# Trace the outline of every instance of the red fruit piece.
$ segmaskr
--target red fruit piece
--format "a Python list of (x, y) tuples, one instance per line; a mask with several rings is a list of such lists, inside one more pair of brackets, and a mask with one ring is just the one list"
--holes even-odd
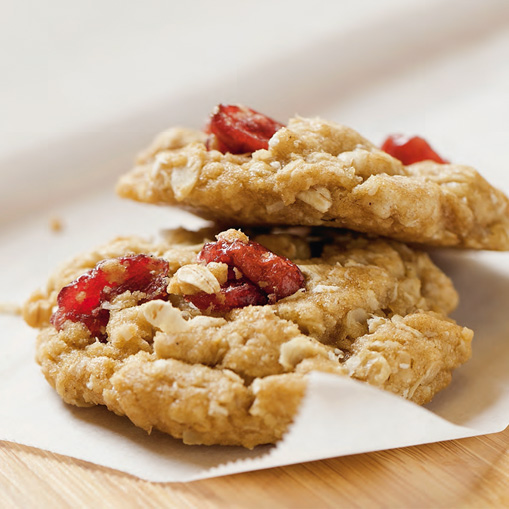
[(298, 267), (288, 259), (275, 254), (256, 242), (250, 241), (246, 243), (240, 240), (228, 241), (221, 239), (214, 243), (205, 244), (198, 256), (198, 260), (208, 262), (222, 262), (239, 269), (245, 278), (256, 284), (262, 291), (268, 295), (269, 301), (276, 301), (292, 294), (304, 286), (304, 276)]
[[(232, 241), (221, 239), (216, 242), (205, 244), (198, 256), (198, 261), (226, 263), (230, 268), (228, 279), (221, 289), (221, 293), (216, 295), (198, 294), (185, 297), (200, 309), (206, 309), (210, 307), (217, 310), (224, 310), (251, 305), (261, 305), (275, 302), (294, 293), (304, 287), (305, 279), (299, 268), (287, 258), (279, 256), (257, 243), (252, 241), (246, 242), (236, 239)], [(237, 280), (232, 268), (238, 269), (243, 275)]]
[(51, 323), (60, 331), (66, 321), (81, 322), (89, 329), (92, 335), (102, 340), (106, 339), (105, 329), (109, 319), (109, 310), (104, 308), (103, 304), (112, 300), (117, 296), (127, 291), (134, 292), (141, 292), (139, 303), (157, 299), (167, 299), (168, 295), (166, 290), (169, 266), (168, 261), (142, 254), (101, 261), (93, 268), (62, 289), (57, 298), (58, 307), (51, 319)]
[(443, 164), (449, 163), (448, 161), (440, 157), (423, 138), (416, 136), (410, 138), (403, 135), (395, 134), (397, 135), (391, 135), (386, 139), (381, 148), (381, 149), (402, 162), (404, 165), (408, 165), (425, 160), (431, 160)]
[(229, 280), (223, 285), (219, 294), (208, 294), (203, 292), (193, 295), (188, 295), (184, 297), (191, 302), (200, 310), (227, 311), (235, 308), (244, 307), (250, 305), (263, 305), (267, 303), (267, 296), (255, 285), (249, 281), (244, 279), (240, 280)]
[[(253, 152), (260, 149), (267, 149), (270, 138), (284, 125), (264, 115), (244, 106), (230, 105), (219, 105), (212, 115), (209, 123), (205, 131), (216, 136), (217, 142), (217, 149), (224, 153), (229, 152), (235, 154), (239, 154)], [(210, 148), (212, 144), (209, 139), (206, 146)]]

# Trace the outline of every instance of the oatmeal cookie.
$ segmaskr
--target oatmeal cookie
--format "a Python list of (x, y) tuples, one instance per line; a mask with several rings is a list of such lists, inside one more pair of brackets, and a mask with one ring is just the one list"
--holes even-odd
[(199, 131), (172, 129), (159, 136), (151, 147), (140, 156), (134, 169), (120, 179), (116, 189), (120, 196), (148, 203), (177, 205), (205, 218), (236, 226), (257, 225), (325, 225), (385, 236), (402, 241), (429, 245), (501, 250), (509, 250), (509, 200), (471, 167), (455, 164), (442, 164), (429, 160), (405, 165), (377, 147), (350, 128), (317, 118), (292, 118), (286, 127), (276, 124), (277, 131), (266, 142), (267, 148), (255, 149), (261, 144), (254, 143), (252, 152), (232, 153), (209, 141), (211, 136)]
[[(316, 370), (359, 379), (423, 405), (450, 382), (452, 370), (469, 358), (472, 332), (446, 317), (457, 304), (457, 295), (450, 280), (433, 264), (428, 255), (396, 242), (335, 231), (310, 231), (306, 228), (294, 231), (252, 231), (251, 240), (242, 232), (231, 230), (219, 234), (215, 243), (212, 230), (190, 232), (181, 229), (167, 232), (162, 242), (150, 242), (137, 238), (121, 238), (65, 264), (53, 275), (44, 289), (34, 294), (24, 306), (24, 319), (32, 326), (40, 328), (37, 344), (37, 359), (45, 376), (65, 402), (79, 406), (103, 405), (149, 432), (156, 428), (190, 444), (226, 444), (250, 447), (279, 440), (294, 417), (306, 386), (306, 373)], [(240, 306), (238, 287), (261, 293), (262, 304)], [(229, 301), (220, 298), (232, 289), (236, 299)], [(66, 309), (70, 298), (75, 305)], [(104, 318), (103, 329), (96, 325)]]

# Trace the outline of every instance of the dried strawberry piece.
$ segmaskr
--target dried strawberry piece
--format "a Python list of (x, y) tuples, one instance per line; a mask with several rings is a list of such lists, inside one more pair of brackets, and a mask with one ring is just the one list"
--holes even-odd
[(81, 322), (89, 329), (92, 335), (102, 340), (106, 338), (105, 329), (109, 319), (109, 310), (104, 308), (103, 304), (112, 300), (117, 296), (127, 291), (134, 292), (141, 292), (139, 303), (157, 299), (167, 299), (168, 295), (166, 289), (169, 266), (168, 262), (162, 259), (140, 254), (141, 255), (128, 256), (110, 260), (105, 260), (97, 264), (95, 268), (90, 270), (62, 289), (57, 298), (58, 307), (51, 319), (51, 323), (60, 331), (66, 321)]
[(381, 148), (381, 149), (402, 162), (404, 165), (408, 165), (425, 160), (431, 160), (443, 164), (449, 163), (448, 161), (440, 157), (423, 138), (416, 136), (410, 138), (403, 135), (398, 134), (394, 135), (391, 135), (386, 139)]
[(209, 150), (213, 146), (223, 153), (229, 152), (235, 154), (239, 154), (253, 152), (260, 149), (267, 149), (270, 138), (284, 125), (262, 114), (244, 106), (230, 105), (219, 105), (212, 115), (209, 123), (205, 131), (216, 136), (215, 144), (209, 139), (206, 144)]

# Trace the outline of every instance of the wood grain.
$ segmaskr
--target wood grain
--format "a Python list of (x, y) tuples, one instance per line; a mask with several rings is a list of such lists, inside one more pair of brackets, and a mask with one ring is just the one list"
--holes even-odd
[(97, 507), (149, 508), (166, 507), (210, 509), (232, 507), (255, 508), (307, 508), (360, 507), (364, 508), (433, 507), (509, 507), (509, 427), (504, 432), (480, 437), (325, 460), (187, 483), (150, 483), (119, 472), (80, 461), (12, 443), (0, 442), (0, 508), (66, 508)]

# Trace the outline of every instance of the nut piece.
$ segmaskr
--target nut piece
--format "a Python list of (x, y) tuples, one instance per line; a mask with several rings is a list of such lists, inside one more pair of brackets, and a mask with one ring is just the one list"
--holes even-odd
[(168, 153), (168, 160), (166, 163), (162, 161), (153, 163), (154, 165), (159, 164), (159, 167), (163, 167), (167, 163), (172, 169), (170, 180), (172, 189), (177, 201), (182, 201), (190, 194), (197, 183), (199, 179), (201, 170), (204, 164), (204, 153), (195, 147), (186, 157), (182, 154), (176, 154)]
[(227, 278), (228, 266), (222, 263), (211, 263), (207, 265), (195, 264), (185, 265), (178, 270), (170, 281), (167, 292), (178, 295), (193, 295), (203, 292), (209, 294), (219, 293), (221, 289), (220, 285), (225, 282)]
[(249, 242), (249, 238), (245, 234), (239, 230), (235, 229), (229, 229), (225, 231), (220, 233), (216, 237), (217, 240), (220, 241), (222, 240), (228, 242), (240, 241), (246, 244)]
[(228, 278), (228, 266), (226, 263), (216, 262), (211, 262), (206, 265), (206, 267), (213, 275), (221, 285), (225, 284)]
[(189, 329), (189, 323), (183, 318), (182, 313), (179, 309), (172, 306), (171, 303), (158, 300), (154, 300), (144, 304), (141, 307), (142, 314), (149, 323), (163, 332), (169, 334), (184, 332)]
[(297, 194), (297, 198), (303, 201), (314, 208), (318, 210), (319, 212), (324, 213), (328, 211), (332, 204), (331, 195), (330, 191), (326, 187), (322, 186), (316, 186), (304, 191), (302, 191)]
[(281, 345), (279, 362), (286, 370), (291, 370), (306, 358), (322, 355), (328, 356), (327, 349), (322, 345), (316, 342), (315, 342), (304, 336), (298, 336)]

